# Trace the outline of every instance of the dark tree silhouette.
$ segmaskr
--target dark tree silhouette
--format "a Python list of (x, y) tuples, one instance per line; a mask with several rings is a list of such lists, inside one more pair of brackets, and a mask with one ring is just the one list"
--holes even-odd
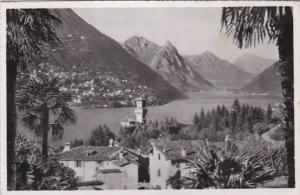
[[(63, 125), (69, 123), (69, 122), (74, 123), (76, 122), (76, 118), (73, 110), (69, 107), (68, 102), (72, 101), (72, 97), (70, 93), (60, 91), (60, 84), (56, 78), (50, 79), (44, 77), (39, 80), (32, 79), (17, 92), (17, 106), (19, 111), (26, 113), (22, 120), (29, 129), (33, 130), (35, 134), (42, 137), (42, 156), (43, 160), (47, 160), (48, 156), (48, 133), (51, 127), (52, 135), (52, 139), (60, 139), (63, 134)], [(50, 123), (50, 114), (56, 117), (54, 121)]]
[(7, 75), (7, 186), (8, 190), (14, 190), (16, 187), (16, 161), (15, 150), (16, 128), (16, 119), (17, 117), (15, 101), (16, 79), (18, 71), (26, 68), (30, 62), (39, 57), (43, 47), (46, 43), (52, 45), (57, 43), (58, 39), (55, 33), (55, 25), (61, 22), (59, 19), (51, 14), (47, 9), (8, 9), (7, 12)]
[(240, 48), (245, 47), (245, 48), (255, 46), (258, 44), (263, 43), (265, 39), (275, 42), (278, 48), (279, 54), (280, 67), (282, 92), (284, 97), (284, 110), (285, 114), (284, 118), (285, 124), (284, 123), (286, 145), (287, 149), (288, 169), (289, 176), (288, 181), (288, 187), (295, 187), (295, 172), (294, 149), (294, 97), (293, 54), (293, 12), (292, 7), (224, 7), (222, 13), (222, 17), (221, 21), (222, 29), (227, 35), (233, 37), (233, 42)]

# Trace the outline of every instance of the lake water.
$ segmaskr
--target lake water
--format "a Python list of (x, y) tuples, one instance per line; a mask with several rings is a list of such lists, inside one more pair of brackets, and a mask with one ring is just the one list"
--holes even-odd
[[(193, 117), (196, 112), (200, 112), (202, 107), (206, 111), (217, 107), (217, 105), (224, 105), (230, 108), (233, 103), (234, 99), (238, 98), (241, 103), (247, 103), (253, 106), (258, 106), (266, 108), (269, 102), (273, 106), (277, 103), (282, 103), (282, 98), (278, 96), (256, 95), (243, 95), (220, 92), (215, 92), (213, 93), (193, 93), (189, 94), (190, 99), (179, 100), (173, 101), (165, 105), (149, 107), (148, 109), (147, 120), (153, 120), (157, 119), (158, 121), (163, 120), (167, 117), (175, 117), (179, 121), (185, 123), (191, 123)], [(77, 116), (77, 124), (65, 126), (64, 137), (56, 144), (59, 144), (76, 139), (87, 139), (90, 135), (91, 131), (100, 124), (106, 124), (109, 128), (116, 133), (118, 132), (120, 123), (127, 116), (133, 118), (135, 118), (133, 106), (132, 108), (98, 109), (89, 109), (73, 108)]]

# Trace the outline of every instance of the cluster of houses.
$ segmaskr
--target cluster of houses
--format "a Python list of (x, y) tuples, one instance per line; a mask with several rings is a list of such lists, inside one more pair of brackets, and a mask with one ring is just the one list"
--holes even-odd
[(135, 83), (136, 74), (130, 75), (130, 79), (126, 78), (109, 71), (106, 72), (89, 69), (82, 70), (78, 67), (74, 65), (71, 70), (67, 71), (60, 67), (52, 65), (48, 63), (40, 63), (38, 67), (33, 68), (29, 73), (22, 73), (19, 77), (29, 76), (29, 78), (36, 78), (41, 75), (46, 75), (46, 76), (59, 78), (62, 83), (64, 83), (60, 90), (72, 92), (74, 98), (71, 104), (74, 106), (97, 107), (104, 108), (113, 107), (134, 106), (133, 98), (139, 96), (142, 94), (147, 94), (147, 101), (152, 104), (154, 104), (156, 100), (156, 97), (152, 91), (148, 86)]
[[(93, 189), (166, 189), (171, 187), (168, 184), (168, 179), (176, 174), (183, 176), (187, 175), (192, 171), (189, 167), (189, 162), (196, 159), (197, 151), (200, 145), (198, 141), (182, 140), (173, 141), (169, 140), (155, 140), (151, 141), (151, 147), (145, 151), (138, 149), (131, 149), (122, 147), (117, 144), (111, 139), (108, 146), (81, 146), (71, 149), (69, 143), (66, 144), (64, 150), (59, 156), (59, 161), (68, 167), (74, 170), (79, 182), (87, 184), (94, 184)], [(120, 122), (123, 127), (129, 127), (138, 123), (145, 124), (146, 120), (147, 109), (145, 107), (145, 100), (139, 97), (136, 101), (137, 106), (135, 110), (136, 120), (128, 122), (126, 121)]]

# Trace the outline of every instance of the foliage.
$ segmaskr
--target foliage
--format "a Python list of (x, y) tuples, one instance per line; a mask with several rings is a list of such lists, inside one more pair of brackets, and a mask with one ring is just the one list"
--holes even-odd
[(293, 46), (294, 42), (293, 25), (294, 25), (293, 18), (293, 8), (288, 6), (284, 7), (277, 7), (227, 7), (223, 8), (221, 21), (222, 25), (222, 30), (224, 30), (227, 35), (233, 37), (233, 42), (241, 48), (243, 47), (249, 47), (263, 42), (264, 38), (268, 37), (270, 41), (276, 41), (276, 45), (278, 46), (280, 67), (282, 93), (284, 97), (284, 123), (285, 139), (286, 143), (289, 174), (288, 181), (288, 187), (295, 187), (295, 169), (294, 150), (295, 146), (294, 135), (294, 59), (294, 51)]
[[(42, 143), (43, 151), (43, 156), (45, 159), (47, 158), (48, 132), (51, 126), (52, 138), (54, 140), (61, 139), (63, 134), (63, 125), (70, 123), (68, 122), (75, 123), (76, 121), (76, 117), (72, 109), (69, 107), (68, 102), (70, 102), (72, 98), (71, 94), (60, 90), (60, 84), (57, 78), (49, 78), (45, 76), (43, 77), (29, 80), (28, 82), (17, 91), (17, 107), (20, 112), (24, 112), (25, 114), (22, 120), (25, 126), (32, 130), (37, 135), (43, 137), (43, 145)], [(56, 117), (53, 123), (50, 122), (50, 114)]]
[(111, 139), (115, 139), (115, 134), (105, 125), (99, 125), (98, 127), (91, 132), (91, 136), (88, 140), (87, 143), (87, 145), (96, 146), (108, 146), (109, 144), (109, 140)]
[(72, 148), (84, 145), (84, 141), (81, 139), (76, 139), (73, 141), (71, 141), (70, 146)]
[(170, 177), (169, 178), (167, 181), (167, 185), (168, 185), (173, 189), (181, 189), (183, 184), (182, 180), (181, 179), (181, 175), (179, 170), (177, 171), (176, 171), (175, 175)]
[(200, 114), (195, 114), (193, 122), (195, 122), (192, 130), (195, 133), (190, 137), (193, 139), (208, 139), (212, 141), (222, 141), (227, 134), (233, 134), (237, 136), (239, 135), (243, 136), (253, 132), (253, 127), (258, 123), (264, 124), (263, 126), (266, 127), (265, 123), (266, 119), (264, 110), (262, 108), (258, 107), (249, 106), (248, 104), (240, 104), (238, 99), (235, 99), (231, 109), (230, 110), (224, 106), (219, 106), (215, 109), (206, 113), (203, 112), (203, 108)]
[(276, 41), (281, 34), (283, 30), (280, 25), (281, 25), (282, 20), (289, 14), (291, 7), (227, 7), (223, 9), (222, 16), (222, 29), (224, 29), (226, 34), (232, 35), (234, 43), (238, 45), (239, 48), (246, 47), (250, 47), (254, 45), (262, 43), (266, 37), (271, 41)]
[(280, 176), (284, 176), (288, 175), (287, 164), (287, 152), (286, 148), (282, 145), (278, 145), (280, 146), (273, 147), (269, 147), (266, 151), (269, 157), (267, 160), (267, 165), (273, 169), (274, 169), (277, 175)]
[(12, 62), (16, 62), (18, 67), (22, 69), (25, 69), (27, 65), (34, 61), (38, 60), (45, 46), (55, 45), (60, 42), (60, 41), (56, 35), (56, 26), (62, 22), (47, 9), (8, 9), (7, 12), (7, 61)]
[(7, 23), (6, 35), (7, 37), (7, 46), (6, 44), (7, 51), (6, 55), (7, 67), (7, 116), (8, 119), (7, 124), (7, 153), (9, 154), (7, 160), (8, 190), (12, 190), (16, 188), (15, 146), (16, 130), (16, 123), (17, 117), (15, 101), (16, 77), (19, 69), (23, 70), (32, 62), (39, 58), (43, 48), (45, 45), (52, 46), (59, 42), (59, 41), (55, 33), (55, 26), (61, 21), (51, 13), (48, 9), (9, 9), (6, 11)]
[(205, 147), (199, 149), (197, 160), (191, 163), (191, 174), (187, 176), (182, 177), (182, 181), (185, 188), (191, 188), (195, 189), (210, 188), (255, 188), (259, 184), (263, 183), (272, 179), (275, 174), (274, 170), (269, 168), (265, 162), (270, 156), (262, 152), (258, 152), (252, 155), (249, 155), (246, 150), (238, 150), (235, 145), (228, 142), (225, 148), (221, 148), (209, 144), (205, 144)]
[(150, 120), (148, 124), (139, 124), (134, 127), (126, 128), (122, 128), (121, 126), (119, 133), (119, 138), (121, 145), (131, 148), (147, 148), (149, 144), (149, 140), (152, 139), (164, 138), (168, 138), (172, 140), (185, 139), (190, 139), (190, 136), (189, 136), (183, 131), (184, 125), (180, 123), (175, 118), (169, 117), (171, 118), (164, 118), (166, 119), (159, 122), (157, 121), (151, 121)]
[(49, 159), (45, 161), (42, 158), (42, 153), (40, 147), (40, 143), (30, 140), (23, 136), (19, 135), (17, 137), (17, 148), (16, 152), (17, 160), (17, 189), (20, 190), (70, 190), (75, 189), (76, 181), (75, 172), (69, 168), (64, 166), (55, 159), (55, 154), (53, 148), (50, 146), (48, 151), (49, 155)]

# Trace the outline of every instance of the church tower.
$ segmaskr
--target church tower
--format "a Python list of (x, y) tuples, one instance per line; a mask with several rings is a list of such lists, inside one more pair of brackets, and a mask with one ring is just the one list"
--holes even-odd
[(136, 106), (137, 106), (135, 110), (136, 120), (137, 123), (145, 124), (146, 122), (146, 115), (148, 110), (147, 109), (145, 106), (146, 100), (141, 97), (140, 97), (136, 99), (135, 98)]

